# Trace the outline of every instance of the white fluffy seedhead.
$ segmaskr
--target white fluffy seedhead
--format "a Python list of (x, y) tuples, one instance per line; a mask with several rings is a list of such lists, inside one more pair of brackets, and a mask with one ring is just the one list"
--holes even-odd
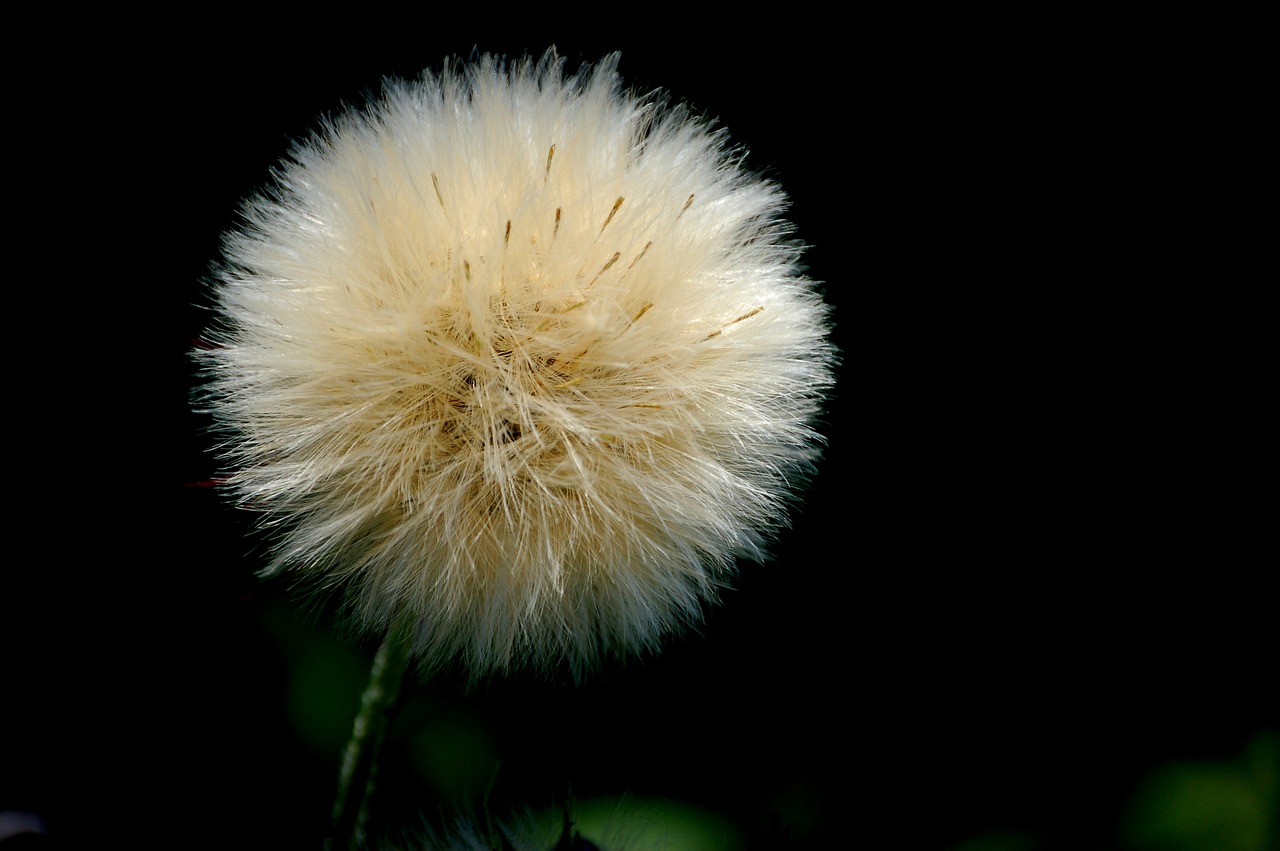
[(550, 55), (508, 66), (490, 56), (410, 82), (390, 82), (380, 102), (342, 116), (293, 151), (269, 193), (248, 204), (243, 227), (225, 238), (225, 264), (213, 282), (221, 318), (204, 352), (208, 406), (227, 435), (223, 450), (237, 496), (281, 527), (271, 573), (289, 571), (344, 592), (361, 623), (380, 632), (402, 617), (413, 618), (416, 653), (429, 666), (460, 658), (474, 674), (519, 664), (588, 666), (605, 654), (651, 649), (664, 633), (695, 620), (740, 557), (761, 559), (763, 545), (785, 519), (786, 502), (814, 459), (817, 437), (810, 425), (832, 380), (826, 308), (798, 267), (778, 188), (744, 171), (722, 134), (686, 110), (622, 91), (613, 56), (570, 77)]

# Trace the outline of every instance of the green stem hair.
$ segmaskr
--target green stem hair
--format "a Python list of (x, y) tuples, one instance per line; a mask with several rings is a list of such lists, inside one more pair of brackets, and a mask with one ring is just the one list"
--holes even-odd
[(357, 851), (365, 846), (369, 805), (375, 786), (378, 758), (392, 720), (399, 707), (401, 690), (408, 661), (408, 627), (403, 618), (388, 634), (376, 653), (370, 675), (342, 762), (337, 794), (333, 807), (331, 829), (324, 846), (325, 851)]

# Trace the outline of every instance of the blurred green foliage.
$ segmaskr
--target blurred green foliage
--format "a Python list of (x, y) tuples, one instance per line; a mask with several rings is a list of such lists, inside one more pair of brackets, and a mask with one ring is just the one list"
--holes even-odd
[[(1073, 837), (1097, 829), (1092, 847), (1126, 851), (1280, 851), (1280, 729), (1260, 730), (1236, 757), (1212, 760), (1167, 760), (1152, 766), (1138, 779), (1129, 798), (1118, 804), (1114, 823), (1101, 818), (1092, 826), (1072, 825)], [(563, 733), (543, 726), (546, 716), (525, 705), (520, 712), (491, 715), (502, 702), (494, 695), (473, 696), (424, 685), (412, 687), (392, 727), (386, 793), (398, 785), (405, 804), (430, 821), (455, 808), (481, 807), (497, 780), (511, 776), (511, 732), (539, 729), (552, 745)], [(762, 847), (756, 834), (762, 829), (776, 833), (785, 848), (803, 848), (829, 824), (837, 789), (795, 778), (761, 790), (753, 816), (715, 812), (678, 795), (591, 794), (571, 804), (577, 831), (605, 851), (617, 848), (674, 851), (729, 851)], [(320, 762), (335, 766), (346, 744), (369, 671), (369, 649), (351, 643), (290, 605), (269, 603), (259, 608), (260, 628), (273, 639), (285, 676), (281, 686), (288, 723), (298, 742)], [(1051, 824), (1026, 823), (978, 833), (951, 847), (952, 851), (1033, 851), (1060, 847), (1062, 839)], [(563, 800), (535, 814), (537, 836), (556, 836), (565, 812)], [(563, 742), (566, 752), (592, 753), (604, 744), (595, 740), (588, 747), (575, 733)], [(510, 814), (501, 808), (492, 814), (500, 820)]]
[(447, 712), (424, 723), (410, 734), (407, 749), (416, 772), (429, 782), (438, 796), (451, 801), (480, 799), (499, 761), (498, 751), (489, 730), (477, 720), (455, 712)]
[[(581, 836), (594, 842), (604, 851), (622, 847), (629, 851), (738, 851), (744, 847), (744, 839), (729, 821), (705, 810), (683, 802), (667, 799), (630, 796), (610, 796), (579, 801), (573, 808), (575, 826)], [(560, 810), (548, 810), (538, 817), (539, 833), (555, 828), (564, 816)]]
[[(1132, 851), (1277, 851), (1280, 847), (1280, 730), (1258, 731), (1237, 758), (1217, 760), (1169, 760), (1149, 769), (1124, 807), (1116, 837), (1099, 836), (1094, 847)], [(1023, 831), (990, 831), (955, 845), (951, 851), (1033, 851), (1056, 847), (1045, 835)]]
[(1141, 851), (1274, 851), (1280, 847), (1277, 820), (1280, 813), (1280, 731), (1264, 731), (1253, 738), (1238, 759), (1216, 761), (1170, 761), (1155, 768), (1145, 778), (1130, 805), (1123, 829), (1125, 847)]

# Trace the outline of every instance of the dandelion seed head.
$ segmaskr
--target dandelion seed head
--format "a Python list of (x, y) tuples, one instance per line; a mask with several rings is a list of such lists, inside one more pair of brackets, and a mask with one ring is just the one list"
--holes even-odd
[(623, 90), (615, 55), (571, 75), (553, 52), (537, 61), (483, 57), (408, 81), (389, 81), (380, 100), (331, 120), (278, 168), (273, 186), (245, 206), (243, 225), (226, 236), (223, 261), (212, 283), (218, 317), (198, 355), (208, 376), (202, 397), (219, 426), (230, 486), (278, 532), (269, 574), (285, 573), (343, 594), (359, 624), (382, 633), (401, 616), (413, 618), (415, 652), (428, 667), (457, 660), (475, 674), (521, 665), (590, 667), (604, 657), (654, 650), (665, 634), (695, 622), (742, 558), (760, 560), (815, 459), (820, 440), (812, 425), (832, 381), (827, 309), (799, 266), (779, 188), (746, 171), (723, 131), (683, 107)]

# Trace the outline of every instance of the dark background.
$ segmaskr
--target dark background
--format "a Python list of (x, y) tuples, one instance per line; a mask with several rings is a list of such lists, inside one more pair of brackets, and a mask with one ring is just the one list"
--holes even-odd
[(478, 805), (495, 763), (494, 807), (520, 809), (619, 793), (675, 798), (724, 816), (760, 848), (945, 848), (985, 837), (989, 848), (1199, 848), (1142, 843), (1141, 804), (1155, 776), (1229, 778), (1203, 794), (1231, 798), (1276, 757), (1274, 596), (1260, 576), (1274, 565), (1255, 550), (1263, 510), (1239, 488), (1250, 462), (1250, 423), (1235, 418), (1203, 355), (1211, 321), (1181, 284), (1202, 270), (1208, 251), (1160, 234), (1144, 164), (1164, 155), (1141, 141), (1153, 84), (1095, 84), (1104, 44), (1082, 54), (1029, 27), (1014, 45), (971, 20), (762, 23), (748, 35), (654, 21), (586, 38), (563, 35), (550, 19), (516, 37), (423, 35), (424, 27), (352, 20), (307, 37), (255, 21), (58, 51), (16, 85), (12, 114), (22, 119), (9, 202), (22, 217), (9, 249), (23, 259), (11, 287), (10, 550), (3, 601), (0, 808), (39, 813), (58, 847), (319, 848), (343, 744), (373, 649), (257, 575), (265, 544), (246, 517), (200, 484), (216, 474), (204, 418), (190, 412), (191, 348), (206, 320), (202, 283), (242, 200), (268, 181), (270, 167), (325, 114), (471, 49), (515, 55), (556, 45), (572, 67), (620, 48), (625, 82), (641, 91), (661, 87), (725, 124), (753, 167), (784, 185), (811, 272), (833, 307), (841, 379), (822, 424), (827, 455), (768, 565), (748, 566), (700, 630), (672, 641), (659, 657), (611, 667), (581, 685), (516, 677), (467, 692), (451, 674), (415, 687), (390, 743), (380, 804), (389, 825), (440, 824), (460, 804)]

